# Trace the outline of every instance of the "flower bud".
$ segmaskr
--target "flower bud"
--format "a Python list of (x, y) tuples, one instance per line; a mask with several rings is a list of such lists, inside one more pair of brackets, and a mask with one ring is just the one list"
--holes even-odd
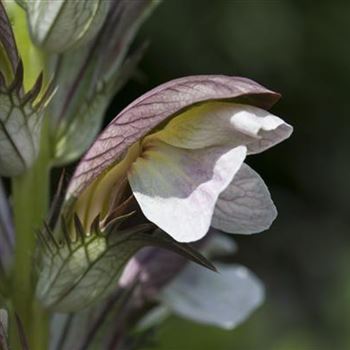
[(54, 150), (54, 161), (56, 165), (61, 165), (78, 159), (88, 148), (92, 143), (101, 127), (105, 112), (111, 100), (131, 76), (144, 51), (144, 45), (129, 55), (129, 47), (140, 26), (159, 2), (147, 0), (131, 1), (120, 0), (112, 3), (108, 12), (108, 16), (104, 22), (98, 36), (87, 45), (66, 52), (61, 56), (55, 72), (58, 89), (57, 93), (50, 106), (51, 129), (56, 140)]
[(62, 52), (74, 46), (78, 46), (92, 39), (99, 31), (107, 14), (110, 2), (106, 0), (73, 1), (67, 0), (44, 1), (40, 0), (33, 0), (26, 3), (26, 8), (32, 37), (34, 42), (39, 46), (50, 52)]
[(49, 88), (46, 92), (42, 92), (42, 74), (37, 77), (33, 85), (26, 91), (24, 82), (23, 65), (18, 53), (17, 47), (9, 19), (2, 5), (0, 3), (0, 18), (2, 29), (0, 36), (0, 57), (4, 64), (0, 68), (0, 176), (15, 176), (20, 174), (32, 165), (38, 154), (41, 128), (43, 116), (43, 111), (46, 106), (50, 96)]
[(37, 297), (45, 307), (61, 312), (71, 312), (79, 310), (105, 297), (113, 290), (126, 263), (146, 242), (138, 234), (142, 232), (139, 228), (120, 232), (116, 235), (103, 234), (97, 229), (88, 234), (83, 232), (80, 220), (75, 218), (75, 230), (78, 234), (77, 239), (70, 238), (67, 230), (64, 234), (64, 240), (60, 241), (53, 238), (53, 234), (48, 238), (41, 236), (46, 248), (42, 257), (41, 266), (36, 292)]
[(78, 216), (74, 216), (74, 225), (67, 224), (62, 218), (62, 239), (57, 239), (55, 234), (46, 226), (46, 234), (41, 233), (39, 236), (43, 245), (43, 251), (38, 282), (36, 290), (37, 297), (45, 307), (60, 312), (74, 312), (91, 305), (109, 296), (118, 286), (119, 279), (128, 261), (142, 248), (148, 246), (158, 246), (175, 252), (209, 269), (215, 270), (214, 266), (191, 247), (185, 244), (181, 245), (168, 238), (165, 234), (155, 230), (153, 225), (147, 224), (139, 225), (119, 231), (119, 223), (123, 221), (125, 217), (116, 218), (113, 224), (101, 229), (98, 215), (91, 225), (89, 232), (85, 232), (84, 228)]

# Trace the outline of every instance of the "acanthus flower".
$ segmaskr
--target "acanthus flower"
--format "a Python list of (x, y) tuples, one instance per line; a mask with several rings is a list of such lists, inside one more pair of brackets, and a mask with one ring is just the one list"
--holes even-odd
[(246, 155), (262, 152), (291, 135), (292, 127), (259, 107), (269, 107), (278, 99), (278, 95), (247, 79), (223, 76), (194, 76), (171, 81), (145, 94), (123, 110), (110, 124), (93, 145), (79, 164), (68, 189), (67, 198), (87, 228), (98, 214), (102, 220), (111, 209), (112, 198), (119, 195), (120, 184), (127, 179), (134, 197), (147, 219), (155, 224), (179, 242), (189, 242), (201, 239), (211, 226), (232, 233), (256, 233), (268, 228), (276, 216), (276, 211), (267, 188), (261, 178), (247, 165), (243, 163)]
[[(117, 282), (121, 273), (111, 275), (106, 265), (113, 266), (113, 271), (119, 271), (138, 250), (148, 245), (176, 246), (176, 251), (207, 267), (212, 267), (183, 243), (201, 240), (212, 227), (228, 232), (246, 234), (260, 232), (268, 228), (276, 216), (276, 210), (266, 186), (262, 180), (244, 161), (247, 154), (258, 153), (269, 148), (288, 137), (292, 131), (292, 127), (259, 107), (269, 108), (280, 96), (247, 79), (224, 76), (193, 76), (174, 80), (158, 87), (142, 96), (122, 111), (101, 134), (79, 164), (68, 187), (62, 211), (63, 221), (55, 229), (73, 242), (71, 247), (58, 248), (58, 261), (54, 261), (50, 254), (39, 279), (38, 297), (48, 306), (65, 311), (75, 308), (81, 308), (94, 302), (96, 295), (105, 297), (110, 289), (109, 285)], [(151, 223), (138, 225), (132, 220), (137, 212), (142, 213)], [(63, 279), (59, 276), (65, 269), (77, 275), (66, 273)], [(164, 241), (164, 232), (171, 237), (170, 241)], [(67, 268), (57, 267), (63, 260)], [(95, 286), (93, 293), (87, 286)], [(133, 242), (129, 248), (122, 247)], [(129, 253), (119, 255), (123, 250)]]

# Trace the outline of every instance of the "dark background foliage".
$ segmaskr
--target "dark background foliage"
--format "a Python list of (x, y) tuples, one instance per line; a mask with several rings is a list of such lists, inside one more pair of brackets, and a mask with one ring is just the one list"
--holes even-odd
[(281, 117), (296, 128), (290, 140), (263, 154), (251, 157), (247, 160), (262, 176), (269, 187), (280, 215), (269, 232), (248, 237), (234, 236), (240, 247), (238, 254), (231, 260), (247, 265), (264, 281), (267, 291), (267, 302), (245, 323), (231, 332), (200, 326), (174, 318), (161, 327), (159, 341), (163, 350), (232, 350), (321, 350), (350, 348), (350, 276), (347, 272), (350, 265), (349, 226), (350, 222), (348, 198), (350, 194), (349, 167), (349, 107), (350, 54), (349, 38), (350, 2), (340, 0), (311, 2), (301, 0), (261, 1), (207, 0), (165, 0), (141, 31), (139, 41), (150, 39), (151, 43), (136, 77), (116, 98), (108, 113), (111, 118), (129, 102), (152, 87), (173, 78), (187, 75), (212, 73), (245, 76), (281, 93), (284, 97), (273, 109), (273, 113)]

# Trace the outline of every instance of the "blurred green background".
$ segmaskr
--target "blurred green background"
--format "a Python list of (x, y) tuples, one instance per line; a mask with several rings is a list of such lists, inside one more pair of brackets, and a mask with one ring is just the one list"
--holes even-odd
[(249, 158), (248, 162), (260, 173), (269, 187), (280, 215), (269, 232), (248, 237), (234, 236), (239, 245), (239, 253), (231, 259), (246, 265), (261, 278), (267, 289), (267, 301), (247, 322), (230, 332), (197, 325), (174, 318), (162, 325), (158, 339), (158, 349), (167, 350), (330, 350), (350, 349), (350, 217), (348, 200), (350, 193), (349, 83), (350, 79), (350, 2), (337, 0), (312, 2), (299, 0), (263, 1), (203, 0), (165, 0), (140, 32), (139, 42), (149, 39), (151, 44), (141, 64), (137, 79), (129, 83), (122, 93), (118, 95), (109, 112), (110, 117), (140, 94), (165, 81), (185, 75), (212, 73), (245, 76), (283, 94), (282, 100), (273, 108), (273, 112), (295, 127), (294, 133), (289, 140), (263, 154)]

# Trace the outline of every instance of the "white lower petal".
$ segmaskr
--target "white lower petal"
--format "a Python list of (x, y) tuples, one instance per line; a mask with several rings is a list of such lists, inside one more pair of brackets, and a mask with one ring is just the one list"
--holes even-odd
[(277, 211), (274, 205), (267, 187), (259, 175), (247, 165), (244, 163), (232, 182), (220, 196), (217, 202), (212, 221), (212, 226), (217, 229), (230, 233), (250, 234), (262, 232), (270, 227), (277, 215)]
[(262, 302), (264, 298), (264, 289), (260, 281), (245, 267), (238, 265), (232, 265), (216, 264), (219, 273), (212, 272), (194, 264), (190, 264), (171, 284), (164, 289), (160, 295), (160, 300), (176, 314), (183, 317), (200, 323), (214, 325), (226, 329), (232, 329), (245, 320)]
[(215, 147), (198, 150), (179, 149), (158, 141), (147, 148), (131, 167), (128, 177), (134, 195), (140, 206), (142, 211), (147, 218), (179, 242), (189, 242), (198, 240), (206, 234), (209, 228), (217, 199), (220, 194), (229, 184), (243, 163), (246, 153), (246, 146), (240, 146), (232, 149), (220, 147)]

